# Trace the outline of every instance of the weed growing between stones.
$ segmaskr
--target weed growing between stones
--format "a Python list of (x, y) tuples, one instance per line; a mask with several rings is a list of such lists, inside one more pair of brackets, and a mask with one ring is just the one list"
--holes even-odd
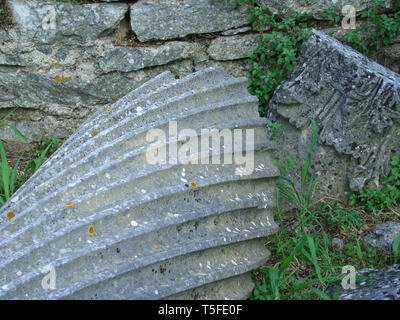
[[(346, 43), (365, 55), (373, 54), (384, 46), (389, 44), (391, 40), (397, 36), (400, 30), (400, 0), (393, 1), (393, 10), (389, 13), (379, 13), (385, 11), (385, 0), (374, 0), (374, 5), (361, 14), (361, 19), (365, 19), (365, 23), (361, 25), (358, 29), (347, 31), (344, 36), (343, 39)], [(336, 24), (340, 21), (338, 20), (340, 9), (338, 8), (333, 8), (325, 11), (325, 16), (329, 19), (332, 24)], [(361, 36), (362, 32), (366, 34), (366, 36)]]
[[(303, 41), (308, 39), (312, 30), (306, 26), (305, 15), (296, 13), (289, 17), (281, 19), (270, 13), (268, 7), (257, 7), (254, 0), (240, 0), (233, 3), (233, 7), (237, 7), (241, 5), (246, 5), (249, 17), (249, 21), (254, 29), (258, 30), (258, 47), (252, 52), (246, 55), (249, 59), (249, 70), (248, 74), (249, 82), (249, 92), (259, 98), (259, 111), (261, 116), (266, 116), (269, 102), (277, 86), (287, 77), (287, 73), (294, 68), (294, 62), (300, 52)], [(264, 33), (265, 29), (269, 32)]]

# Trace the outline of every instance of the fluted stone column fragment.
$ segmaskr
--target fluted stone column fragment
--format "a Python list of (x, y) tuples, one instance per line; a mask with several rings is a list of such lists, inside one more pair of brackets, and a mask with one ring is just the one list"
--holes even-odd
[[(274, 181), (280, 172), (272, 163), (271, 152), (275, 147), (266, 137), (266, 120), (259, 117), (257, 109), (257, 99), (247, 93), (247, 79), (233, 78), (218, 68), (210, 68), (177, 80), (168, 72), (159, 75), (115, 103), (105, 106), (86, 121), (3, 206), (0, 221), (0, 298), (5, 299), (229, 299), (246, 298), (252, 289), (249, 271), (267, 262), (269, 255), (264, 238), (278, 230), (273, 220), (274, 194)], [(254, 153), (253, 171), (243, 173), (243, 165), (224, 163), (231, 155), (234, 160), (239, 154), (222, 143), (212, 151), (221, 158), (220, 164), (214, 163), (211, 155), (199, 153), (197, 164), (169, 161), (153, 164), (149, 163), (148, 152), (153, 142), (148, 140), (148, 132), (156, 129), (167, 134), (163, 146), (180, 149), (188, 141), (188, 137), (179, 136), (176, 143), (169, 134), (173, 120), (179, 130), (190, 129), (189, 138), (200, 141), (203, 134), (202, 129), (228, 130), (243, 129), (240, 135), (248, 153)], [(49, 287), (51, 274), (48, 270), (53, 270), (55, 275), (54, 288)], [(246, 141), (250, 132), (254, 133), (253, 144)]]

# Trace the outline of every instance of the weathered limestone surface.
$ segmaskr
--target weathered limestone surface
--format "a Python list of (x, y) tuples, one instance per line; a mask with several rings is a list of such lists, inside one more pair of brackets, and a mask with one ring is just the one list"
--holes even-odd
[[(329, 9), (333, 7), (342, 8), (346, 5), (352, 5), (356, 9), (356, 13), (360, 13), (360, 12), (365, 10), (369, 7), (375, 3), (371, 0), (356, 0), (351, 2), (344, 0), (338, 0), (334, 1), (328, 0), (319, 0), (315, 1), (311, 0), (256, 0), (259, 5), (267, 6), (271, 12), (284, 16), (290, 15), (294, 11), (301, 13), (306, 13), (311, 18), (325, 20), (328, 18), (321, 16), (325, 9)], [(391, 7), (392, 0), (386, 0), (385, 4), (387, 8)]]
[(383, 224), (379, 224), (364, 237), (364, 242), (368, 245), (372, 247), (376, 247), (380, 249), (388, 252), (392, 252), (392, 246), (394, 241), (396, 237), (400, 235), (400, 223), (396, 222), (390, 222)]
[(119, 47), (106, 51), (99, 61), (100, 68), (105, 72), (116, 71), (120, 71), (127, 72), (139, 70), (145, 68), (155, 66), (164, 65), (173, 61), (181, 60), (190, 58), (194, 59), (202, 53), (203, 60), (207, 60), (204, 45), (197, 44), (186, 42), (173, 41), (157, 47), (140, 47), (136, 48), (128, 47)]
[[(8, 2), (20, 34), (20, 38), (26, 41), (33, 41), (45, 44), (57, 42), (70, 43), (83, 42), (96, 39), (110, 32), (117, 27), (119, 23), (124, 17), (128, 9), (128, 5), (123, 3), (113, 4), (98, 4), (82, 5), (78, 6), (66, 3), (44, 2), (35, 2), (19, 0), (12, 0)], [(44, 9), (47, 6), (51, 6), (56, 14), (56, 24), (55, 29), (47, 29), (43, 28), (43, 21), (47, 21), (46, 17), (50, 13)]]
[(310, 39), (303, 44), (302, 51), (295, 68), (288, 77), (276, 90), (270, 104), (271, 119), (282, 123), (286, 141), (280, 143), (282, 147), (281, 151), (283, 155), (291, 155), (298, 163), (303, 163), (308, 151), (310, 133), (309, 118), (314, 119), (318, 127), (318, 144), (313, 155), (312, 171), (320, 174), (318, 187), (323, 195), (343, 195), (348, 186), (353, 190), (361, 189), (368, 181), (378, 181), (379, 177), (389, 173), (388, 161), (391, 155), (400, 155), (400, 124), (400, 75), (389, 70), (321, 32), (314, 30)]
[(237, 11), (223, 1), (203, 0), (170, 1), (168, 0), (144, 0), (133, 4), (130, 9), (132, 30), (138, 37), (139, 41), (161, 40), (181, 38), (191, 34), (201, 34), (222, 31), (243, 26), (249, 23), (244, 7)]
[[(364, 269), (357, 273), (357, 276), (362, 277), (361, 283), (357, 285), (356, 289), (350, 289), (344, 290), (339, 285), (339, 300), (400, 300), (400, 265), (397, 264), (388, 269)], [(333, 298), (334, 296), (332, 288), (330, 294)]]
[[(234, 78), (218, 68), (210, 68), (177, 80), (168, 72), (158, 75), (113, 104), (106, 105), (91, 116), (39, 169), (9, 200), (0, 210), (4, 213), (11, 211), (16, 215), (7, 221), (5, 213), (0, 216), (0, 299), (135, 299), (188, 298), (245, 299), (253, 288), (249, 272), (267, 261), (270, 252), (265, 248), (265, 237), (277, 231), (278, 226), (273, 222), (275, 183), (279, 171), (271, 159), (271, 152), (277, 146), (266, 139), (266, 120), (258, 116), (257, 99), (247, 93), (247, 78)], [(254, 170), (243, 175), (242, 165), (225, 163), (193, 164), (173, 163), (169, 157), (166, 162), (155, 164), (148, 163), (147, 152), (154, 141), (146, 138), (150, 129), (160, 129), (168, 135), (170, 120), (177, 121), (178, 132), (187, 128), (193, 129), (192, 137), (200, 139), (202, 129), (254, 129), (254, 147), (247, 146), (246, 152), (254, 151)], [(44, 290), (41, 284), (48, 266), (55, 267), (56, 281), (54, 290)], [(226, 144), (211, 147), (221, 155), (232, 154)], [(178, 136), (178, 149), (186, 142), (186, 136)], [(164, 143), (169, 148), (174, 145), (170, 137)], [(211, 160), (210, 154), (201, 158)]]
[(208, 49), (208, 53), (212, 59), (224, 61), (227, 60), (235, 60), (244, 58), (245, 53), (250, 53), (257, 48), (257, 35), (253, 34), (247, 34), (249, 35), (237, 36), (223, 37), (219, 37), (213, 40), (210, 45)]

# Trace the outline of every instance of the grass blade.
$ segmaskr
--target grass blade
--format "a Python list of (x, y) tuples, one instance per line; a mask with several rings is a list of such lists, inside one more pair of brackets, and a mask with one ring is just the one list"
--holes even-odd
[(0, 145), (1, 163), (2, 183), (3, 185), (5, 200), (8, 200), (10, 196), (10, 188), (9, 184), (10, 172), (10, 168), (9, 168), (5, 152), (3, 144), (3, 143), (0, 139)]
[(314, 240), (311, 235), (307, 235), (307, 238), (311, 255), (312, 258), (312, 262), (314, 266), (319, 280), (321, 284), (323, 283), (323, 279), (322, 279), (320, 267), (317, 260), (317, 252)]

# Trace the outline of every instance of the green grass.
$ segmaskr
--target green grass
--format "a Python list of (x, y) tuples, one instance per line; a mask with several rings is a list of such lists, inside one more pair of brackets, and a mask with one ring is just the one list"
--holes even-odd
[[(35, 152), (33, 154), (30, 158), (31, 159), (25, 166), (23, 170), (23, 174), (19, 173), (19, 167), (24, 154), (23, 152), (16, 161), (14, 166), (10, 167), (7, 157), (4, 145), (2, 140), (0, 140), (0, 156), (1, 160), (0, 169), (1, 170), (0, 177), (0, 204), (3, 205), (22, 184), (28, 179), (31, 174), (34, 174), (41, 164), (46, 156), (55, 151), (60, 142), (59, 139), (47, 136), (41, 142), (37, 143)], [(4, 118), (0, 120), (0, 128), (6, 126), (10, 127), (19, 138), (24, 141), (28, 140), (15, 126), (7, 122), (8, 118), (19, 108), (15, 106)]]

